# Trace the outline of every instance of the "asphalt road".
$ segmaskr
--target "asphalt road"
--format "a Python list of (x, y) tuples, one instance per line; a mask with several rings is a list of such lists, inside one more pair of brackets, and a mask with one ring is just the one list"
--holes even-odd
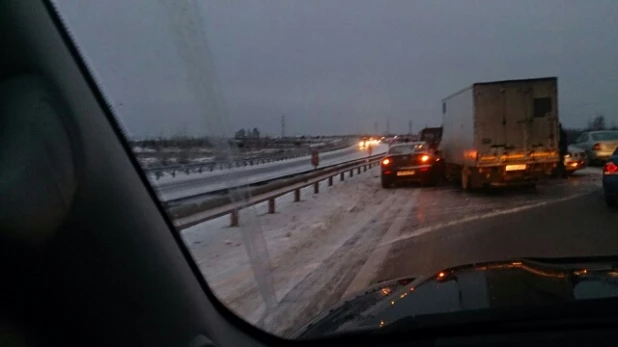
[(186, 238), (192, 243), (192, 251), (209, 283), (224, 303), (245, 319), (269, 331), (286, 336), (318, 314), (363, 291), (372, 284), (404, 277), (430, 276), (448, 267), (478, 262), (524, 257), (561, 257), (611, 255), (618, 254), (618, 209), (609, 209), (603, 201), (600, 168), (588, 168), (570, 178), (544, 181), (534, 189), (510, 189), (483, 191), (470, 193), (448, 184), (437, 187), (422, 187), (413, 184), (389, 189), (381, 188), (379, 170), (376, 168), (307, 197), (301, 202), (288, 204), (276, 213), (259, 215), (253, 224), (268, 250), (264, 255), (270, 262), (269, 280), (273, 285), (276, 305), (267, 311), (256, 282), (249, 258), (243, 255), (246, 245), (239, 228), (214, 229), (196, 226)]
[[(406, 225), (393, 240), (384, 240), (379, 246), (388, 248), (386, 259), (379, 267), (372, 282), (410, 276), (421, 276), (431, 274), (445, 268), (463, 264), (520, 257), (563, 257), (609, 255), (618, 255), (618, 210), (608, 208), (604, 203), (598, 179), (599, 174), (590, 171), (586, 174), (580, 174), (565, 181), (555, 181), (540, 187), (536, 191), (505, 191), (488, 193), (467, 194), (453, 191), (449, 193), (449, 200), (441, 211), (434, 211), (431, 204), (421, 203), (412, 210), (407, 218)], [(422, 219), (435, 221), (444, 220), (436, 226), (425, 228), (419, 225)], [(425, 195), (427, 199), (443, 202), (439, 194)], [(460, 210), (456, 207), (466, 204)], [(494, 200), (487, 204), (488, 199)]]

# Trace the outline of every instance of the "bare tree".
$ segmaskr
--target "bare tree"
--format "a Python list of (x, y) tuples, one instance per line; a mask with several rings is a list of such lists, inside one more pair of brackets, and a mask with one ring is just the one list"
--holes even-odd
[(604, 130), (606, 129), (606, 125), (605, 118), (603, 113), (597, 113), (596, 117), (589, 123), (589, 128), (592, 130)]

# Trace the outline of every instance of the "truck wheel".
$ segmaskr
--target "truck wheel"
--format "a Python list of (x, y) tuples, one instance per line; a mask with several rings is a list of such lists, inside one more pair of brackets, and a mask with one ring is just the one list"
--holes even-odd
[(607, 193), (605, 194), (604, 194), (606, 205), (610, 207), (614, 207), (617, 205), (617, 201), (615, 197), (611, 196), (610, 197)]
[(422, 184), (423, 186), (432, 187), (437, 185), (438, 177), (437, 178), (435, 174), (429, 174), (428, 176), (423, 179)]
[(461, 171), (461, 186), (462, 190), (466, 191), (470, 189), (470, 175), (468, 172), (467, 168), (464, 167)]

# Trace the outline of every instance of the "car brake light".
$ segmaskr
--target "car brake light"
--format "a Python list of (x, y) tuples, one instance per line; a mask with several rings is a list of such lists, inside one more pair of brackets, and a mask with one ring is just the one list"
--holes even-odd
[(430, 157), (428, 155), (424, 155), (421, 157), (421, 161), (423, 162), (427, 162), (428, 161)]
[(386, 165), (385, 166), (390, 164), (390, 160), (387, 158), (386, 158), (382, 161), (382, 165)]
[(596, 151), (602, 150), (601, 149), (601, 145), (598, 143), (597, 143), (591, 148)]
[(611, 162), (607, 162), (604, 167), (604, 175), (613, 175), (618, 174), (618, 167), (615, 163)]

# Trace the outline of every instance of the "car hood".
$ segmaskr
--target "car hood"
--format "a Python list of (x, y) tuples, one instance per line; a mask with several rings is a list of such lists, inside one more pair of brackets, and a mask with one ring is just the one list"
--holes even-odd
[(310, 338), (345, 331), (352, 331), (382, 328), (405, 318), (437, 314), (488, 309), (561, 304), (579, 300), (618, 297), (618, 258), (607, 258), (583, 259), (579, 258), (557, 259), (518, 259), (506, 261), (472, 264), (447, 269), (423, 278), (407, 278), (386, 282), (373, 286), (357, 296), (318, 316), (296, 334), (299, 338)]

